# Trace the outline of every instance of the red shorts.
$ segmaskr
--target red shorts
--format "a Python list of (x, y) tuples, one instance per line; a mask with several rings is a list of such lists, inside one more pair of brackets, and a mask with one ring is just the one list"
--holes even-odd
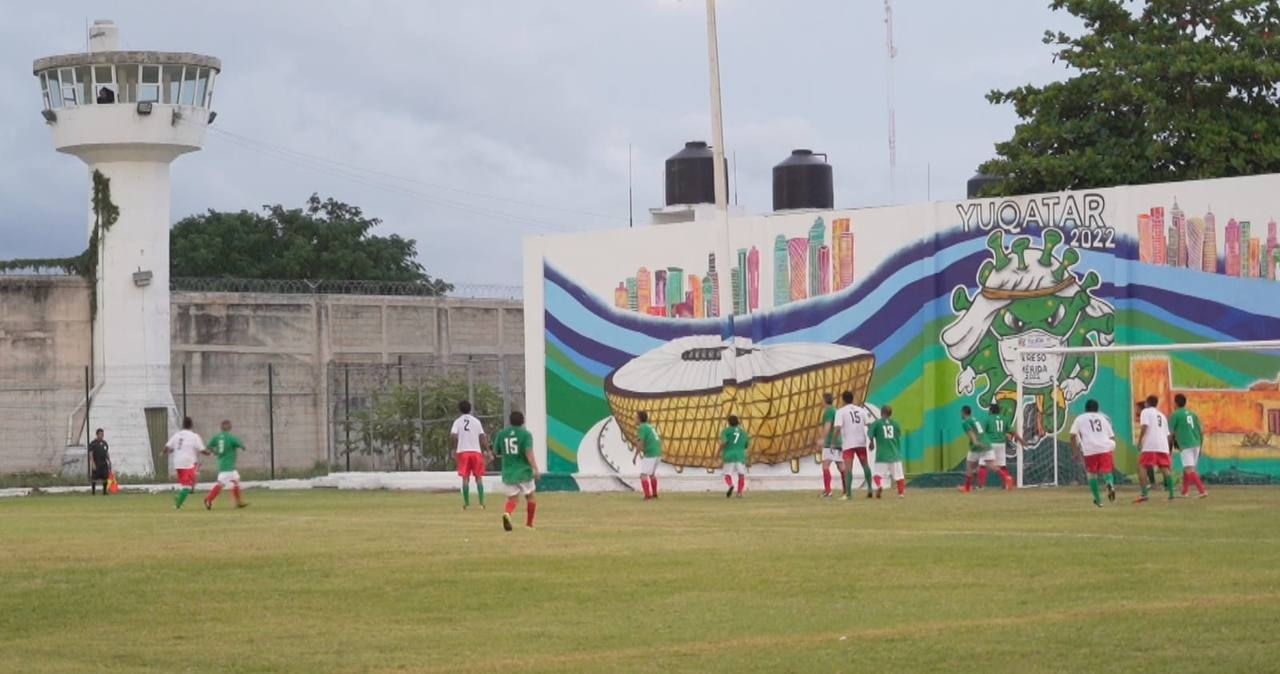
[(1139, 466), (1144, 467), (1171, 468), (1171, 458), (1169, 454), (1157, 452), (1141, 452), (1139, 460)]
[(481, 452), (469, 451), (457, 454), (458, 475), (464, 478), (472, 476), (483, 477), (485, 474), (485, 463), (484, 458)]
[(1084, 456), (1084, 460), (1086, 472), (1092, 474), (1111, 474), (1114, 470), (1114, 454), (1111, 452)]
[(185, 487), (194, 488), (196, 484), (197, 473), (197, 469), (193, 467), (191, 468), (180, 468), (176, 470), (177, 479), (179, 484)]
[(856, 455), (861, 460), (866, 460), (868, 455), (867, 447), (858, 447), (857, 448), (847, 449), (843, 450), (843, 459), (846, 461), (852, 461)]

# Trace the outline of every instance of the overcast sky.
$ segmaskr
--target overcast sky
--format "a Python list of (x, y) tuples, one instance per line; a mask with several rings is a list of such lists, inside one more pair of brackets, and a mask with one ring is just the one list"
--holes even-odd
[[(173, 170), (173, 220), (202, 211), (252, 209), (266, 203), (301, 204), (313, 191), (358, 205), (384, 221), (381, 232), (416, 238), (427, 271), (456, 283), (519, 284), (521, 239), (524, 235), (627, 226), (628, 144), (632, 144), (636, 222), (647, 223), (648, 207), (661, 205), (663, 161), (690, 139), (710, 139), (705, 13), (703, 0), (493, 0), (443, 1), (226, 0), (202, 3), (2, 0), (0, 9), (0, 120), (0, 258), (69, 255), (83, 250), (87, 176), (79, 161), (53, 152), (30, 62), (41, 56), (83, 50), (85, 20), (115, 19), (125, 48), (199, 52), (220, 57), (224, 68), (215, 93), (216, 129), (237, 137), (210, 133), (204, 151), (178, 159)], [(798, 146), (830, 154), (838, 208), (959, 198), (976, 165), (993, 154), (993, 143), (1008, 137), (1016, 118), (1009, 108), (992, 106), (983, 97), (988, 90), (1063, 77), (1040, 38), (1045, 28), (1071, 25), (1047, 9), (1048, 0), (895, 0), (898, 173), (893, 194), (888, 174), (885, 31), (882, 0), (720, 0), (718, 16), (726, 148), (736, 154), (737, 198), (750, 213), (771, 209), (770, 168)]]

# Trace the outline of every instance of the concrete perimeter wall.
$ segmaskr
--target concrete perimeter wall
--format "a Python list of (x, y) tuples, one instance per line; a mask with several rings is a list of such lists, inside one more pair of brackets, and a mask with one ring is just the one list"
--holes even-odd
[[(470, 358), (493, 362), (500, 356), (515, 387), (523, 387), (523, 315), (519, 301), (379, 296), (174, 292), (171, 298), (173, 395), (181, 410), (184, 404), (205, 438), (215, 433), (217, 421), (227, 417), (250, 450), (241, 463), (249, 469), (269, 466), (269, 420), (274, 416), (276, 468), (310, 468), (328, 457), (333, 365), (423, 365), (465, 362)], [(74, 415), (78, 430), (84, 391), (84, 368), (92, 361), (88, 283), (74, 277), (0, 277), (0, 473), (59, 471)], [(94, 417), (91, 423), (105, 426), (110, 440), (109, 420)], [(272, 396), (268, 396), (268, 365), (272, 375)]]
[(89, 286), (86, 281), (73, 277), (21, 276), (0, 276), (0, 472), (57, 471), (60, 467), (70, 420), (84, 398), (84, 369), (91, 359), (91, 328), (89, 318)]

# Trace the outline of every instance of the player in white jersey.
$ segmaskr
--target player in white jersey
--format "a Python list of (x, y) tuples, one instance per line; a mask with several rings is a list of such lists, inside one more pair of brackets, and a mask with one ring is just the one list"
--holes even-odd
[(492, 456), (491, 447), (480, 420), (471, 414), (472, 409), (470, 401), (463, 400), (457, 405), (460, 415), (453, 423), (450, 434), (450, 441), (457, 460), (457, 471), (462, 480), (462, 493), (465, 511), (470, 506), (470, 487), (469, 478), (474, 476), (480, 507), (484, 510), (485, 496), (483, 481), (486, 460)]
[(1171, 468), (1169, 425), (1167, 418), (1158, 408), (1158, 397), (1153, 395), (1146, 398), (1146, 406), (1141, 413), (1140, 418), (1141, 429), (1138, 442), (1140, 447), (1139, 468), (1139, 477), (1141, 494), (1134, 502), (1139, 503), (1148, 501), (1150, 481), (1142, 469), (1148, 467), (1158, 468), (1164, 481), (1170, 501), (1175, 498)]
[(164, 453), (173, 457), (173, 463), (180, 487), (175, 500), (175, 509), (180, 509), (188, 496), (193, 492), (196, 485), (197, 463), (197, 453), (205, 448), (203, 441), (193, 430), (193, 422), (191, 418), (183, 417), (183, 429), (174, 434), (165, 444)]
[(845, 477), (843, 500), (850, 500), (852, 491), (852, 463), (855, 456), (859, 459), (864, 475), (864, 483), (867, 489), (867, 498), (873, 498), (873, 484), (867, 449), (869, 443), (867, 431), (869, 423), (873, 420), (868, 410), (861, 406), (854, 404), (854, 394), (850, 391), (844, 391), (841, 397), (844, 404), (837, 412), (834, 424), (840, 435), (842, 447), (843, 470)]
[(1109, 418), (1099, 412), (1099, 406), (1096, 400), (1090, 399), (1086, 401), (1086, 412), (1076, 418), (1071, 427), (1073, 453), (1077, 456), (1082, 456), (1094, 503), (1098, 507), (1103, 507), (1099, 486), (1099, 475), (1105, 480), (1108, 500), (1114, 503), (1116, 496), (1114, 481), (1114, 452), (1116, 445), (1114, 430)]

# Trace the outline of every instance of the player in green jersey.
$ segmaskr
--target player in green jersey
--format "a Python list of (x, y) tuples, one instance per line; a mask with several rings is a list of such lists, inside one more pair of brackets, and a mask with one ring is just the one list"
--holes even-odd
[(835, 465), (841, 476), (842, 484), (842, 491), (848, 491), (844, 489), (846, 477), (843, 467), (842, 451), (839, 433), (835, 427), (836, 411), (834, 404), (834, 395), (826, 392), (823, 396), (825, 406), (821, 416), (818, 449), (821, 455), (823, 476), (823, 487), (822, 498), (828, 498), (832, 496), (832, 484), (831, 465)]
[(971, 444), (967, 455), (965, 483), (958, 488), (961, 492), (967, 493), (971, 491), (975, 476), (975, 472), (979, 464), (993, 459), (990, 446), (985, 442), (985, 429), (981, 422), (973, 417), (971, 406), (965, 405), (961, 408), (962, 430)]
[(1022, 444), (1022, 438), (1013, 428), (1013, 416), (1002, 412), (998, 404), (993, 403), (989, 408), (987, 418), (983, 424), (984, 432), (984, 441), (990, 448), (991, 458), (978, 467), (977, 489), (984, 489), (987, 479), (988, 470), (999, 471), (1005, 490), (1012, 490), (1015, 482), (1007, 469), (1007, 443), (1011, 440)]
[(875, 497), (882, 498), (883, 482), (891, 477), (895, 482), (899, 498), (905, 498), (905, 485), (904, 456), (902, 444), (904, 438), (902, 429), (896, 420), (892, 419), (893, 411), (891, 405), (884, 405), (881, 409), (881, 417), (875, 420), (869, 428), (871, 447), (876, 453)]
[(662, 449), (661, 438), (656, 430), (649, 422), (649, 414), (645, 411), (640, 411), (637, 416), (639, 423), (637, 431), (638, 444), (633, 457), (633, 462), (640, 461), (640, 478), (645, 500), (657, 499), (658, 495), (658, 485), (656, 477), (656, 471), (662, 455)]
[(1197, 488), (1200, 499), (1208, 496), (1205, 486), (1197, 471), (1197, 465), (1203, 439), (1203, 426), (1197, 414), (1186, 407), (1187, 401), (1185, 394), (1177, 394), (1174, 399), (1177, 408), (1170, 419), (1170, 429), (1175, 445), (1178, 449), (1183, 471), (1182, 497), (1188, 496), (1190, 486), (1194, 484)]
[(202, 454), (215, 456), (218, 463), (217, 481), (204, 501), (205, 509), (211, 509), (214, 501), (224, 487), (230, 487), (237, 508), (248, 507), (241, 497), (240, 476), (236, 468), (238, 455), (243, 446), (236, 436), (231, 434), (232, 426), (230, 420), (222, 420), (221, 431), (211, 439), (207, 449), (202, 450)]
[(722, 472), (724, 481), (727, 486), (726, 498), (734, 495), (733, 475), (737, 475), (737, 497), (742, 497), (745, 484), (747, 457), (750, 439), (746, 430), (741, 427), (739, 418), (731, 414), (728, 418), (728, 425), (722, 432), (720, 436), (720, 447), (723, 457), (723, 467)]
[(501, 430), (495, 437), (494, 444), (501, 456), (501, 478), (508, 495), (502, 520), (503, 528), (507, 531), (513, 530), (511, 516), (517, 506), (520, 496), (524, 495), (526, 502), (526, 528), (534, 528), (536, 501), (535, 497), (536, 481), (540, 476), (534, 451), (532, 434), (524, 428), (524, 415), (518, 411), (512, 411), (509, 416), (509, 426)]

